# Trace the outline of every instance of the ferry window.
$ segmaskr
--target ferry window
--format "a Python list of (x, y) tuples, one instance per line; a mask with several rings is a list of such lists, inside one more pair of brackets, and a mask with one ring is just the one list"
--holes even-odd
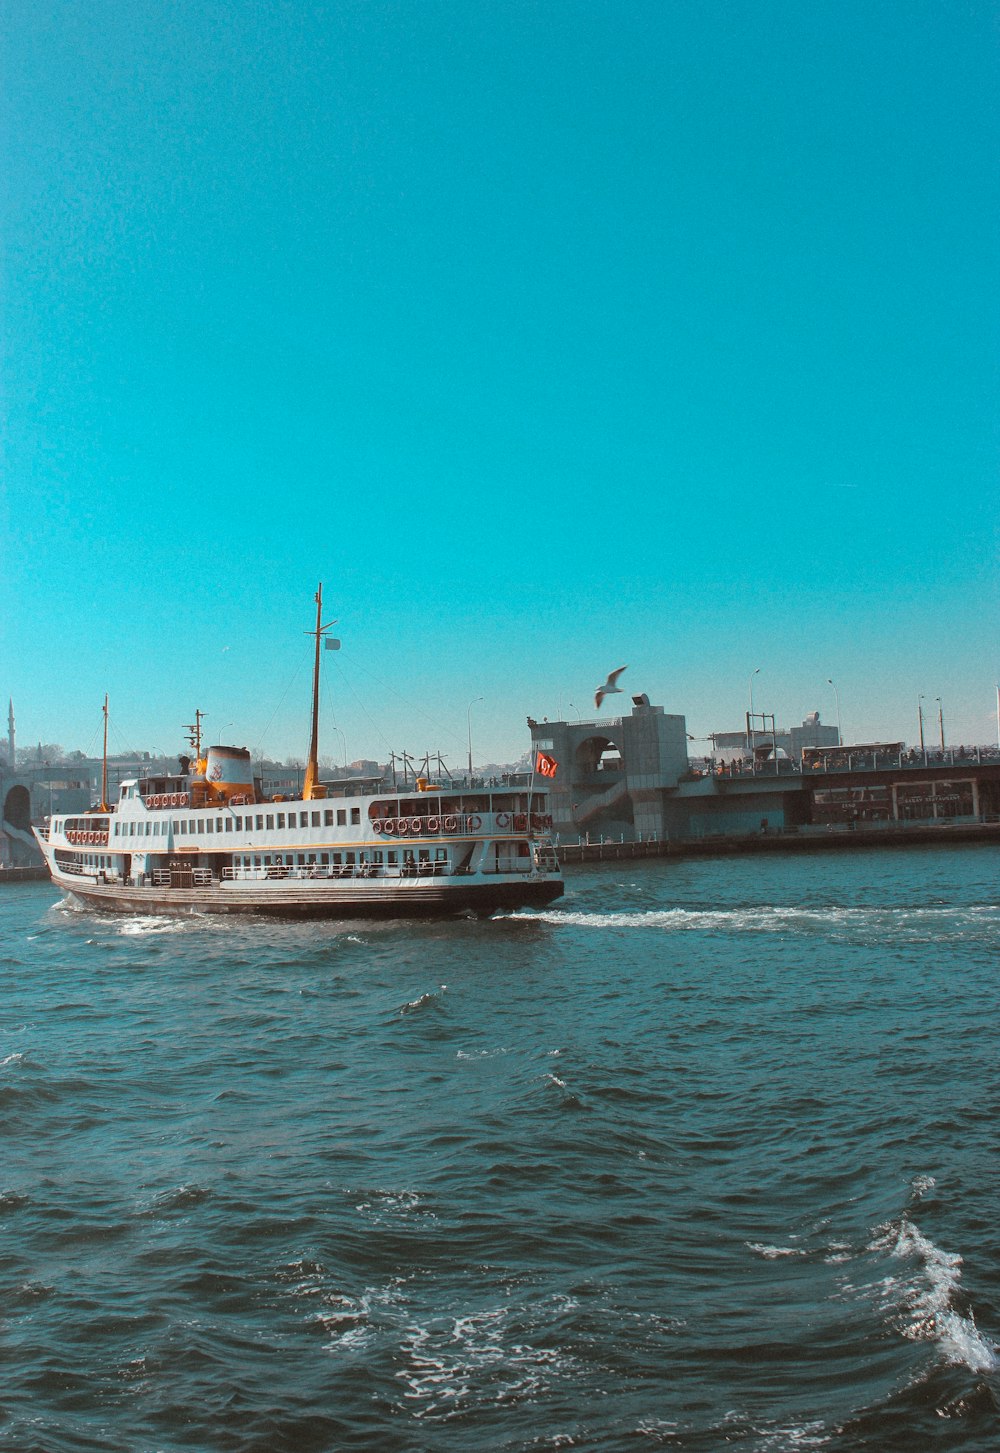
[(351, 808), (351, 821), (352, 825), (360, 825), (360, 808)]
[(321, 815), (318, 811), (311, 814), (311, 826), (316, 827), (321, 826)]
[(328, 866), (329, 864), (329, 853), (324, 852), (320, 854), (319, 859), (321, 865)]
[(346, 826), (346, 810), (337, 810), (337, 826)]
[(346, 863), (349, 865), (354, 865), (355, 861), (355, 854), (352, 852), (348, 852), (346, 855)]
[(332, 853), (332, 860), (334, 865), (341, 865), (342, 861), (342, 855), (339, 853)]
[(447, 862), (447, 850), (443, 848), (437, 848), (435, 851), (435, 860), (438, 862)]
[(273, 830), (274, 826), (274, 818), (273, 814), (266, 814), (266, 830)]
[[(277, 825), (278, 829), (285, 829), (285, 813), (277, 813)], [(272, 820), (269, 816), (268, 821), (268, 827), (272, 827)]]
[(387, 861), (389, 865), (395, 865), (397, 862), (397, 853), (394, 851), (389, 851), (387, 857)]
[(430, 855), (429, 850), (421, 849), (419, 852), (419, 862), (430, 862)]
[(305, 827), (309, 826), (309, 813), (302, 811), (299, 815), (299, 827)]
[(225, 821), (225, 831), (228, 833), (233, 830), (233, 819), (228, 817)]
[(221, 833), (223, 830), (223, 820), (220, 816), (215, 819), (215, 829), (217, 833)]
[(316, 855), (313, 853), (309, 853), (306, 860), (309, 865), (315, 864), (316, 860)]
[(263, 815), (255, 815), (255, 826), (257, 831), (262, 831), (264, 827), (264, 819)]
[(324, 810), (324, 826), (334, 826), (334, 815), (332, 810)]
[(372, 861), (376, 864), (383, 864), (383, 853), (377, 850), (372, 853)]
[(129, 835), (130, 837), (135, 835), (135, 823), (129, 823)]
[(206, 819), (204, 826), (207, 833), (212, 833), (214, 828), (214, 824), (213, 819), (208, 818), (210, 819)]
[(261, 867), (261, 858), (259, 855), (255, 855), (253, 859), (253, 863), (255, 867)]

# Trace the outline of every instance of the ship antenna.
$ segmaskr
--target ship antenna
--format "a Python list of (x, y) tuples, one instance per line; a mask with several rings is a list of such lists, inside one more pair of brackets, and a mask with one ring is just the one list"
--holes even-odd
[(195, 753), (196, 759), (201, 759), (201, 722), (206, 713), (196, 709), (194, 723), (185, 725), (184, 729), (188, 734), (188, 740)]
[(321, 644), (323, 636), (337, 621), (333, 620), (325, 625), (322, 624), (322, 582), (320, 582), (315, 597), (317, 609), (315, 631), (306, 633), (315, 636), (315, 651), (313, 683), (310, 745), (303, 786), (303, 801), (321, 797), (323, 793), (318, 784), (318, 725), (319, 703), (320, 661)]

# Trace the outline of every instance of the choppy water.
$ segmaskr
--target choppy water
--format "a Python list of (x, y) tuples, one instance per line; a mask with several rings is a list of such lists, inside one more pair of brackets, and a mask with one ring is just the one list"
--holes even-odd
[(0, 1447), (21, 1450), (651, 1449), (856, 1450), (992, 1449), (1000, 1445), (1000, 1206), (998, 1200), (1000, 853), (975, 848), (573, 869), (560, 907), (482, 923), (309, 925), (100, 917), (59, 906), (47, 884), (5, 889), (0, 903)]

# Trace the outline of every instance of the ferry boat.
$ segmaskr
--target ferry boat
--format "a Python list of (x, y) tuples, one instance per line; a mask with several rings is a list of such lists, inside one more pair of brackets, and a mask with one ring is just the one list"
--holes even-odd
[(121, 781), (116, 802), (107, 804), (107, 703), (105, 699), (105, 764), (100, 805), (84, 813), (54, 816), (35, 832), (53, 881), (72, 898), (94, 908), (137, 914), (237, 913), (289, 917), (354, 917), (443, 915), (458, 912), (487, 916), (499, 910), (548, 904), (563, 893), (563, 881), (551, 835), (546, 792), (531, 771), (525, 784), (488, 788), (435, 784), (422, 777), (400, 788), (373, 781), (322, 784), (317, 767), (319, 672), (323, 586), (318, 589), (311, 739), (301, 798), (264, 797), (247, 748), (217, 745), (201, 750), (200, 713), (196, 713), (191, 756), (180, 756), (177, 774)]

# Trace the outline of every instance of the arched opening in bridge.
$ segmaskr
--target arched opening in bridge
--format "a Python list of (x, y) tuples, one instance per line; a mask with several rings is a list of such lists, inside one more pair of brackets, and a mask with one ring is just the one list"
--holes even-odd
[(586, 776), (598, 773), (618, 774), (624, 770), (624, 764), (618, 747), (611, 738), (603, 735), (592, 735), (581, 742), (577, 747), (575, 753), (575, 765), (577, 774)]
[(3, 810), (3, 818), (6, 823), (24, 832), (30, 831), (30, 796), (28, 788), (22, 785), (15, 785), (7, 793), (4, 799)]

